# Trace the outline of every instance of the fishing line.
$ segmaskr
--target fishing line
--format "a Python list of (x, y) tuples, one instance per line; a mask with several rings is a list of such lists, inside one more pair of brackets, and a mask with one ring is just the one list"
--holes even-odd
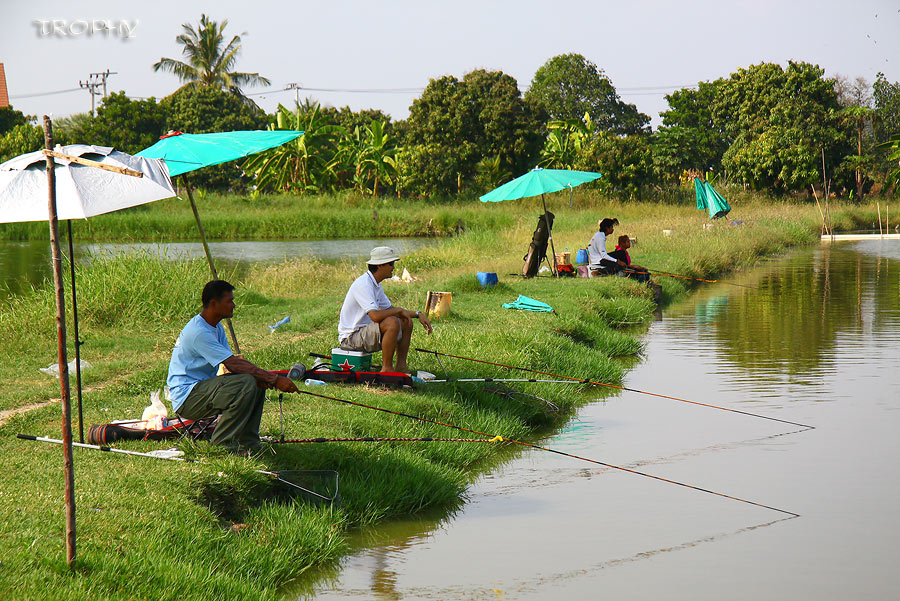
[(645, 272), (626, 268), (623, 271), (630, 273), (647, 273), (651, 275), (698, 281), (710, 283), (719, 283), (742, 287), (756, 290), (760, 290), (760, 288), (753, 286), (726, 281), (698, 278), (670, 272), (654, 270), (650, 268)]
[[(330, 470), (295, 470), (269, 471), (256, 469), (252, 471), (266, 475), (303, 492), (332, 503), (337, 496), (338, 472)], [(287, 478), (295, 477), (299, 474), (305, 475), (313, 472), (333, 473), (335, 477), (335, 496), (330, 498), (303, 487)], [(88, 449), (127, 455), (138, 456), (188, 463), (202, 463), (198, 461), (178, 456), (140, 452), (84, 443), (71, 442), (72, 446)], [(62, 440), (45, 437), (21, 434), (17, 434), (18, 439), (59, 444), (65, 444)]]
[(335, 401), (342, 403), (405, 417), (426, 423), (430, 423), (480, 435), (489, 438), (489, 442), (508, 442), (522, 446), (537, 449), (615, 469), (703, 492), (786, 514), (795, 517), (800, 517), (799, 514), (748, 500), (654, 475), (557, 450), (535, 444), (504, 437), (498, 435), (494, 436), (490, 434), (473, 429), (434, 420), (361, 403), (302, 390), (298, 390), (297, 393)]
[(444, 353), (426, 349), (416, 348), (416, 352), (429, 353), (438, 356), (442, 355), (448, 357), (486, 364), (510, 369), (514, 369), (579, 382), (583, 384), (589, 384), (601, 386), (673, 400), (746, 415), (802, 427), (809, 429), (816, 429), (813, 426), (731, 408), (724, 407), (681, 398), (662, 394), (644, 391), (591, 380), (571, 377), (543, 371), (491, 362), (483, 360)]

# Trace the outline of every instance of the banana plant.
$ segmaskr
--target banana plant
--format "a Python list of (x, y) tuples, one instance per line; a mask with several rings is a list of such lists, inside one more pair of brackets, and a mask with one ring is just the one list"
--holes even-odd
[(304, 193), (334, 189), (337, 182), (340, 160), (338, 156), (339, 143), (346, 135), (345, 129), (341, 126), (324, 123), (320, 116), (320, 104), (305, 102), (292, 111), (280, 104), (268, 129), (273, 130), (301, 130), (305, 133), (293, 141), (271, 150), (250, 157), (243, 165), (243, 170), (254, 177), (257, 190), (297, 191)]
[(879, 145), (878, 149), (887, 149), (889, 153), (887, 160), (892, 164), (897, 163), (888, 173), (886, 181), (888, 186), (894, 186), (896, 192), (900, 187), (900, 133), (892, 135), (889, 140)]
[(542, 158), (538, 165), (547, 168), (572, 168), (578, 155), (590, 142), (597, 134), (596, 122), (592, 120), (587, 111), (582, 119), (558, 120), (549, 122), (547, 126), (549, 134), (541, 153)]
[(390, 135), (385, 133), (385, 121), (373, 120), (365, 129), (364, 144), (359, 163), (361, 173), (373, 180), (372, 195), (378, 196), (379, 181), (392, 186), (398, 172), (396, 156), (400, 149), (396, 147)]

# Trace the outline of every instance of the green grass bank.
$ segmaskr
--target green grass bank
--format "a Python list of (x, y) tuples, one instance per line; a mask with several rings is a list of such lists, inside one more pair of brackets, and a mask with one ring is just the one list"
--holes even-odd
[[(72, 573), (64, 566), (62, 453), (60, 447), (16, 440), (17, 432), (59, 437), (59, 382), (37, 371), (56, 360), (53, 291), (45, 287), (11, 298), (0, 307), (0, 344), (6, 351), (0, 367), (0, 467), (0, 590), (15, 591), (18, 599), (272, 599), (310, 566), (335, 560), (345, 552), (345, 534), (352, 528), (425, 510), (451, 510), (464, 500), (467, 486), (487, 466), (509, 457), (514, 450), (498, 443), (336, 443), (284, 446), (249, 460), (228, 456), (203, 443), (186, 446), (187, 455), (203, 463), (183, 464), (74, 449), (79, 551), (77, 569)], [(433, 336), (415, 331), (413, 346), (616, 383), (641, 351), (640, 326), (650, 320), (654, 307), (648, 288), (622, 278), (524, 280), (506, 275), (518, 271), (539, 212), (532, 201), (486, 206), (476, 203), (415, 207), (379, 209), (379, 217), (396, 210), (398, 229), (441, 213), (454, 230), (459, 217), (467, 224), (464, 231), (400, 261), (418, 280), (384, 285), (394, 304), (422, 309), (427, 289), (453, 291), (452, 313), (437, 322)], [(84, 359), (93, 366), (84, 373), (86, 425), (139, 417), (152, 391), (163, 386), (172, 343), (185, 322), (199, 310), (199, 291), (209, 275), (203, 262), (172, 263), (142, 256), (103, 260), (77, 268)], [(617, 232), (637, 237), (633, 260), (651, 268), (703, 277), (752, 266), (759, 258), (817, 240), (819, 217), (815, 206), (747, 201), (730, 217), (744, 221), (739, 227), (720, 221), (707, 231), (703, 215), (691, 206), (615, 203), (576, 196), (575, 207), (550, 207), (558, 215), (553, 234), (557, 250), (583, 248), (601, 216), (619, 217)], [(282, 369), (335, 346), (337, 315), (347, 287), (363, 268), (360, 263), (296, 260), (248, 270), (239, 279), (235, 327), (245, 356), (263, 367)], [(561, 407), (558, 415), (528, 398), (511, 399), (478, 385), (457, 384), (398, 391), (334, 385), (310, 390), (527, 441), (564, 424), (580, 405), (599, 396), (568, 385), (522, 385), (514, 389), (539, 395)], [(455, 431), (313, 397), (285, 397), (285, 427), (289, 437), (404, 436), (470, 437)], [(315, 506), (290, 496), (256, 469), (331, 469), (340, 471), (342, 502), (336, 507)], [(379, 234), (353, 231), (352, 216), (376, 209), (347, 203), (306, 205), (302, 218), (312, 225), (337, 213), (353, 238)], [(524, 313), (500, 308), (521, 293), (552, 304), (557, 314)], [(450, 360), (445, 363), (453, 376), (504, 376), (500, 369)], [(275, 436), (279, 427), (276, 402), (266, 407), (261, 433)], [(246, 221), (292, 222), (273, 208), (259, 213), (246, 212)], [(497, 271), (501, 285), (482, 290), (475, 280), (475, 271)], [(664, 301), (686, 292), (684, 282), (663, 277)], [(438, 372), (434, 358), (411, 353), (411, 367)], [(167, 447), (166, 443), (134, 442), (118, 446), (141, 451)], [(866, 208), (840, 207), (848, 222), (861, 217)], [(272, 335), (267, 327), (288, 314), (292, 321)], [(222, 217), (240, 225), (241, 213)], [(134, 233), (147, 227), (136, 219)]]

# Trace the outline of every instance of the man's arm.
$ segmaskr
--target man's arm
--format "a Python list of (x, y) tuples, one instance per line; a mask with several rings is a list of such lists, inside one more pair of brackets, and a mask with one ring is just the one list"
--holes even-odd
[(367, 312), (368, 315), (374, 322), (379, 323), (385, 319), (392, 316), (407, 317), (411, 318), (416, 316), (414, 314), (410, 316), (410, 312), (400, 307), (391, 306), (389, 308), (381, 310), (371, 310)]
[(420, 311), (412, 311), (399, 307), (392, 306), (387, 309), (381, 310), (372, 310), (367, 313), (374, 322), (379, 323), (387, 317), (396, 316), (408, 319), (418, 319), (429, 335), (433, 330), (430, 320)]
[(251, 374), (263, 388), (275, 388), (283, 392), (297, 392), (298, 390), (294, 382), (287, 378), (262, 369), (245, 359), (233, 355), (222, 362), (229, 372), (237, 374)]

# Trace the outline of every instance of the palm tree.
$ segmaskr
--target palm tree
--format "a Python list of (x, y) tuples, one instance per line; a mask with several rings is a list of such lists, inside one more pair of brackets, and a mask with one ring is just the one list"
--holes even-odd
[(243, 97), (240, 86), (270, 85), (270, 80), (255, 73), (237, 72), (233, 70), (241, 48), (241, 36), (235, 35), (223, 49), (224, 38), (223, 33), (228, 23), (227, 19), (219, 23), (211, 20), (202, 13), (198, 31), (189, 23), (182, 24), (183, 33), (176, 38), (177, 43), (183, 46), (183, 54), (187, 62), (165, 57), (153, 65), (154, 72), (163, 71), (174, 73), (187, 86), (205, 85), (229, 90)]

